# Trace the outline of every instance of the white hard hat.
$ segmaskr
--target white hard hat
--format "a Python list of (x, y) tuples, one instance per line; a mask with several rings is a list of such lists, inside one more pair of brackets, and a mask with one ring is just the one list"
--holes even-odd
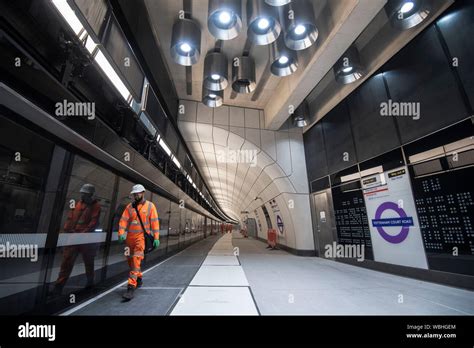
[(95, 186), (91, 184), (85, 184), (81, 187), (80, 192), (80, 193), (84, 193), (93, 194), (95, 193)]
[(132, 191), (129, 193), (131, 194), (145, 192), (145, 190), (144, 186), (140, 184), (137, 184), (132, 187)]

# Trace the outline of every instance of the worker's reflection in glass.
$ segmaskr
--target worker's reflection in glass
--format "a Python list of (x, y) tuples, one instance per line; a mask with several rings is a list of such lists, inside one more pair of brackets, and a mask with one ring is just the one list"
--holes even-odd
[[(94, 185), (90, 184), (85, 184), (80, 188), (81, 198), (69, 212), (64, 227), (64, 233), (87, 233), (94, 232), (98, 224), (101, 211), (101, 206), (97, 199), (93, 198), (95, 191)], [(89, 289), (93, 287), (94, 281), (94, 259), (96, 255), (97, 247), (97, 243), (87, 243), (87, 240), (80, 240), (85, 244), (70, 245), (63, 247), (63, 257), (59, 274), (54, 286), (53, 295), (60, 295), (73, 269), (78, 254), (81, 254), (84, 264), (87, 281), (86, 288)]]

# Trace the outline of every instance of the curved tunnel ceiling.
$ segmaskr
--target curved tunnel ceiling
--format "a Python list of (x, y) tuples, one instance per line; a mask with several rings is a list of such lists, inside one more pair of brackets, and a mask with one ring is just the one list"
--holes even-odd
[(300, 193), (305, 191), (303, 187), (296, 187), (290, 178), (294, 173), (292, 166), (282, 167), (274, 154), (269, 153), (253, 142), (236, 133), (221, 126), (210, 124), (184, 121), (179, 122), (179, 128), (192, 154), (200, 168), (207, 184), (213, 195), (226, 214), (237, 220), (241, 220), (241, 211), (245, 211), (256, 205), (258, 206), (282, 193)]

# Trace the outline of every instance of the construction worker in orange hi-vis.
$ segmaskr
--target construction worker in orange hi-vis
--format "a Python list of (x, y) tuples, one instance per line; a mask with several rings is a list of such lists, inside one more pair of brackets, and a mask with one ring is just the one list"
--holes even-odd
[(131, 193), (133, 196), (133, 202), (128, 204), (125, 208), (119, 223), (119, 229), (118, 236), (120, 244), (126, 240), (126, 245), (129, 249), (128, 260), (130, 271), (128, 281), (127, 292), (122, 296), (126, 300), (131, 300), (134, 295), (135, 288), (142, 286), (141, 262), (144, 258), (145, 240), (142, 225), (146, 230), (145, 232), (153, 235), (154, 239), (153, 247), (158, 248), (160, 243), (159, 238), (159, 222), (157, 210), (154, 204), (144, 199), (145, 189), (143, 185), (138, 184), (133, 186)]
[[(81, 198), (68, 213), (64, 228), (64, 233), (89, 233), (94, 232), (99, 222), (99, 218), (101, 211), (101, 207), (99, 201), (93, 198), (95, 191), (94, 185), (90, 184), (84, 184), (80, 189)], [(94, 242), (76, 245), (68, 245), (63, 248), (63, 256), (60, 268), (59, 274), (54, 286), (53, 295), (61, 295), (64, 286), (71, 274), (76, 259), (79, 253), (82, 255), (86, 274), (87, 282), (86, 288), (92, 288), (94, 281), (94, 260), (96, 253), (97, 246)]]

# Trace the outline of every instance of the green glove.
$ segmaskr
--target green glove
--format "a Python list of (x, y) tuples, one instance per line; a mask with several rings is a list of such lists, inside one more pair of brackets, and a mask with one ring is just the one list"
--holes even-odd
[(119, 243), (123, 243), (126, 239), (126, 238), (125, 234), (120, 235), (118, 237)]
[(155, 239), (153, 243), (154, 248), (158, 248), (160, 244), (160, 243), (159, 239)]

